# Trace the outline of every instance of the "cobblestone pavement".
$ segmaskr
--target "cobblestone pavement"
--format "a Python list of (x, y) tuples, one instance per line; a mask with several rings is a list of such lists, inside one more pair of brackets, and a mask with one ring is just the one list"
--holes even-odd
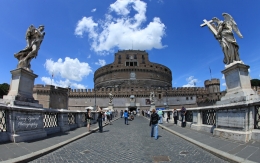
[(225, 161), (194, 145), (164, 130), (159, 127), (159, 138), (156, 140), (150, 136), (150, 128), (146, 119), (142, 117), (136, 117), (133, 121), (129, 121), (129, 125), (124, 125), (124, 119), (122, 118), (116, 121), (111, 125), (106, 126), (103, 133), (96, 132), (63, 147), (55, 151), (33, 161), (31, 161), (36, 163), (41, 162), (80, 162), (129, 162), (139, 163), (152, 162), (198, 162), (200, 163), (205, 162), (209, 163), (218, 162), (225, 162)]

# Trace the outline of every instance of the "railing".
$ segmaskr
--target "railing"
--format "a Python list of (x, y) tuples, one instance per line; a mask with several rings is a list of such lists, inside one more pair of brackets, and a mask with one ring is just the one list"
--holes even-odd
[(76, 118), (75, 113), (68, 113), (68, 123), (69, 125), (74, 124), (75, 124), (75, 116)]
[(7, 130), (6, 125), (6, 110), (1, 110), (0, 108), (0, 132), (6, 132), (6, 128)]
[(260, 129), (260, 106), (255, 106), (255, 117), (254, 128), (256, 129)]
[(44, 127), (44, 128), (48, 128), (57, 127), (58, 125), (58, 113), (55, 113), (48, 112), (44, 113), (43, 123)]
[(193, 112), (191, 111), (186, 111), (186, 113), (185, 117), (187, 122), (193, 122)]
[(202, 123), (206, 125), (216, 125), (216, 111), (214, 109), (210, 109), (208, 110), (202, 110)]

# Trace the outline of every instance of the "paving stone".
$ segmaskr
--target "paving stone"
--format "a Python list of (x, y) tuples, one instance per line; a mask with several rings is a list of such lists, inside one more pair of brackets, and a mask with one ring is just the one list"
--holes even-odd
[(260, 162), (260, 149), (259, 149), (254, 152), (256, 153), (253, 153), (250, 157), (249, 155), (248, 160), (250, 160), (256, 162)]
[[(170, 161), (164, 161), (167, 162), (226, 162), (221, 159), (188, 142), (160, 128), (159, 129), (159, 139), (157, 140), (150, 136), (150, 128), (147, 120), (141, 117), (136, 117), (131, 123), (130, 125), (124, 125), (124, 120), (120, 119), (116, 121), (111, 125), (104, 127), (105, 132), (101, 133), (96, 132), (71, 143), (55, 151), (33, 161), (31, 162), (103, 162), (134, 162), (136, 163), (153, 162), (153, 156), (164, 156), (168, 157)], [(186, 155), (180, 155), (181, 152)], [(89, 151), (85, 153), (82, 151)]]
[[(259, 148), (254, 147), (250, 146), (245, 147), (243, 150), (242, 150), (236, 154), (238, 156), (243, 158), (247, 158), (257, 151)], [(259, 157), (259, 162), (260, 160), (260, 155)]]

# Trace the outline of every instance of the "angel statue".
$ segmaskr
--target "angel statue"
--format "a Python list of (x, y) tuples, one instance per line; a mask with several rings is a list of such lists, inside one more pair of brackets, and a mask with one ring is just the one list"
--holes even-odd
[(37, 56), (38, 52), (38, 51), (40, 48), (40, 46), (44, 38), (45, 33), (44, 31), (44, 27), (45, 26), (41, 25), (37, 28), (36, 28), (32, 25), (30, 25), (26, 32), (26, 38), (27, 46), (22, 50), (15, 54), (14, 56), (19, 60), (17, 68), (24, 68), (29, 71), (31, 71), (31, 66), (30, 61)]
[(206, 23), (202, 24), (201, 23), (201, 27), (207, 25), (214, 34), (215, 37), (219, 42), (222, 48), (222, 50), (224, 54), (224, 58), (223, 62), (227, 65), (235, 61), (240, 61), (239, 53), (238, 51), (239, 47), (234, 37), (233, 30), (240, 38), (244, 38), (243, 37), (238, 28), (236, 23), (232, 17), (232, 16), (227, 13), (223, 13), (222, 16), (224, 17), (224, 21), (222, 21), (215, 17), (210, 20), (211, 21), (202, 20)]
[(112, 104), (113, 98), (113, 94), (111, 93), (109, 93), (109, 100), (110, 98), (109, 104)]
[(243, 37), (239, 30), (235, 21), (232, 16), (227, 13), (223, 13), (222, 16), (224, 17), (224, 21), (222, 21), (215, 17), (212, 19), (214, 27), (216, 28), (217, 32), (216, 39), (219, 41), (222, 48), (222, 50), (224, 54), (224, 58), (223, 62), (228, 65), (229, 64), (235, 61), (240, 61), (239, 53), (238, 51), (239, 47), (237, 43), (233, 33), (232, 30), (241, 38), (243, 38)]
[(150, 104), (154, 104), (154, 92), (150, 92)]

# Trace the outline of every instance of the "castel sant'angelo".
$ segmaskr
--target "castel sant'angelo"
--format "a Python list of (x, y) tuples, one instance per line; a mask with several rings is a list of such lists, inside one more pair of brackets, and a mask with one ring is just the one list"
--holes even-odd
[[(156, 108), (164, 108), (168, 107), (169, 109), (178, 108), (182, 106), (189, 107), (195, 107), (199, 105), (211, 105), (218, 101), (221, 97), (225, 95), (225, 92), (220, 92), (220, 83), (219, 79), (206, 80), (204, 83), (205, 87), (172, 87), (172, 71), (167, 67), (161, 64), (149, 61), (149, 56), (146, 51), (134, 50), (122, 50), (114, 54), (114, 62), (106, 65), (96, 70), (94, 76), (94, 89), (71, 89), (67, 92), (65, 88), (56, 88), (52, 86), (46, 86), (36, 85), (34, 88), (34, 96), (38, 95), (38, 99), (41, 103), (43, 96), (48, 100), (47, 94), (59, 96), (59, 100), (51, 101), (44, 107), (59, 108), (63, 108), (67, 105), (69, 110), (84, 110), (88, 106), (94, 106), (107, 107), (109, 102), (109, 93), (113, 93), (113, 103), (114, 109), (120, 110), (128, 108), (131, 110), (134, 109), (139, 109), (143, 110), (150, 109), (150, 92), (154, 92), (155, 96), (154, 100)], [(59, 104), (62, 100), (63, 105)]]

